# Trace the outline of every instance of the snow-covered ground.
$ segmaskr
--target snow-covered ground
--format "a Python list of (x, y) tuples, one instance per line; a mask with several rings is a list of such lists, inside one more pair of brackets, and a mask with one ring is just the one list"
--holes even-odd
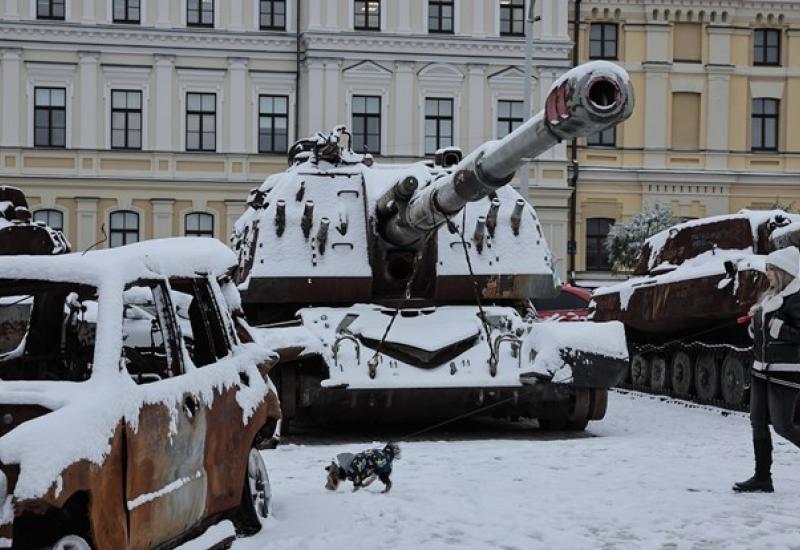
[(315, 445), (286, 445), (265, 453), (273, 488), (273, 514), (257, 537), (237, 540), (233, 550), (270, 549), (404, 549), (667, 548), (800, 548), (800, 451), (776, 437), (774, 476), (776, 494), (741, 495), (730, 492), (732, 482), (751, 476), (752, 466), (749, 421), (744, 413), (723, 414), (714, 408), (691, 408), (642, 394), (611, 393), (606, 420), (590, 424), (589, 437), (559, 437), (532, 431), (529, 438), (504, 430), (500, 439), (462, 437), (401, 443), (403, 456), (395, 465), (392, 493), (380, 494), (381, 482), (352, 494), (349, 483), (334, 494), (323, 489), (326, 464), (339, 452), (360, 450), (379, 444), (371, 442)]

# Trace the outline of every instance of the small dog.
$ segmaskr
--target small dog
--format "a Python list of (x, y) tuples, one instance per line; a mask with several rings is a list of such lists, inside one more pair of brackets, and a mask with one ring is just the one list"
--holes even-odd
[(390, 475), (392, 471), (392, 462), (400, 457), (400, 447), (393, 443), (389, 443), (382, 449), (370, 449), (357, 454), (347, 453), (339, 454), (325, 469), (328, 473), (325, 488), (332, 491), (337, 491), (340, 481), (349, 480), (353, 482), (353, 492), (372, 483), (375, 479), (379, 479), (385, 486), (383, 493), (389, 492), (392, 486)]

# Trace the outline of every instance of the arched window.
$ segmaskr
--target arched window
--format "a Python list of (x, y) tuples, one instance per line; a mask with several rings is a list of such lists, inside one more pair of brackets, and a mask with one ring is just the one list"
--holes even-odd
[(214, 218), (211, 214), (199, 212), (187, 213), (185, 217), (185, 236), (208, 237), (214, 237)]
[(605, 241), (611, 227), (615, 223), (615, 219), (603, 218), (590, 218), (586, 220), (586, 270), (599, 270), (603, 271), (612, 269), (605, 247)]
[(139, 241), (139, 216), (136, 212), (121, 210), (112, 213), (110, 217), (110, 247), (116, 247), (137, 242)]
[(64, 231), (63, 213), (57, 210), (51, 209), (41, 209), (35, 211), (33, 215), (34, 221), (41, 222), (54, 229), (60, 231)]

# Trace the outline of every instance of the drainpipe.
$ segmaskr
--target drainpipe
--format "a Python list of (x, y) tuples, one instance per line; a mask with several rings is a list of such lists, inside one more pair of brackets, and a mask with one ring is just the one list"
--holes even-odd
[(301, 10), (302, 0), (298, 0), (296, 3), (296, 64), (295, 87), (294, 131), (294, 141), (300, 140), (299, 131), (300, 97), (300, 82), (301, 48), (301, 33), (300, 29), (301, 19)]
[[(568, 280), (574, 279), (576, 264), (577, 232), (577, 224), (576, 220), (577, 214), (577, 187), (579, 176), (580, 167), (577, 157), (577, 139), (573, 139), (571, 150), (571, 164), (572, 174), (570, 180), (570, 185), (572, 189), (570, 200), (569, 210), (570, 240), (568, 245), (569, 251), (569, 267)], [(581, 0), (574, 0), (574, 10), (573, 33), (574, 45), (572, 59), (573, 68), (579, 64), (580, 28), (580, 14)]]

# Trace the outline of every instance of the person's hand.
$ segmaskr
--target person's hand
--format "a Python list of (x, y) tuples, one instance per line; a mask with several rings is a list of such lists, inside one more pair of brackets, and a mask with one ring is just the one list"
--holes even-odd
[(777, 318), (773, 318), (769, 324), (769, 333), (772, 338), (776, 339), (779, 337), (780, 331), (784, 323), (783, 321)]

